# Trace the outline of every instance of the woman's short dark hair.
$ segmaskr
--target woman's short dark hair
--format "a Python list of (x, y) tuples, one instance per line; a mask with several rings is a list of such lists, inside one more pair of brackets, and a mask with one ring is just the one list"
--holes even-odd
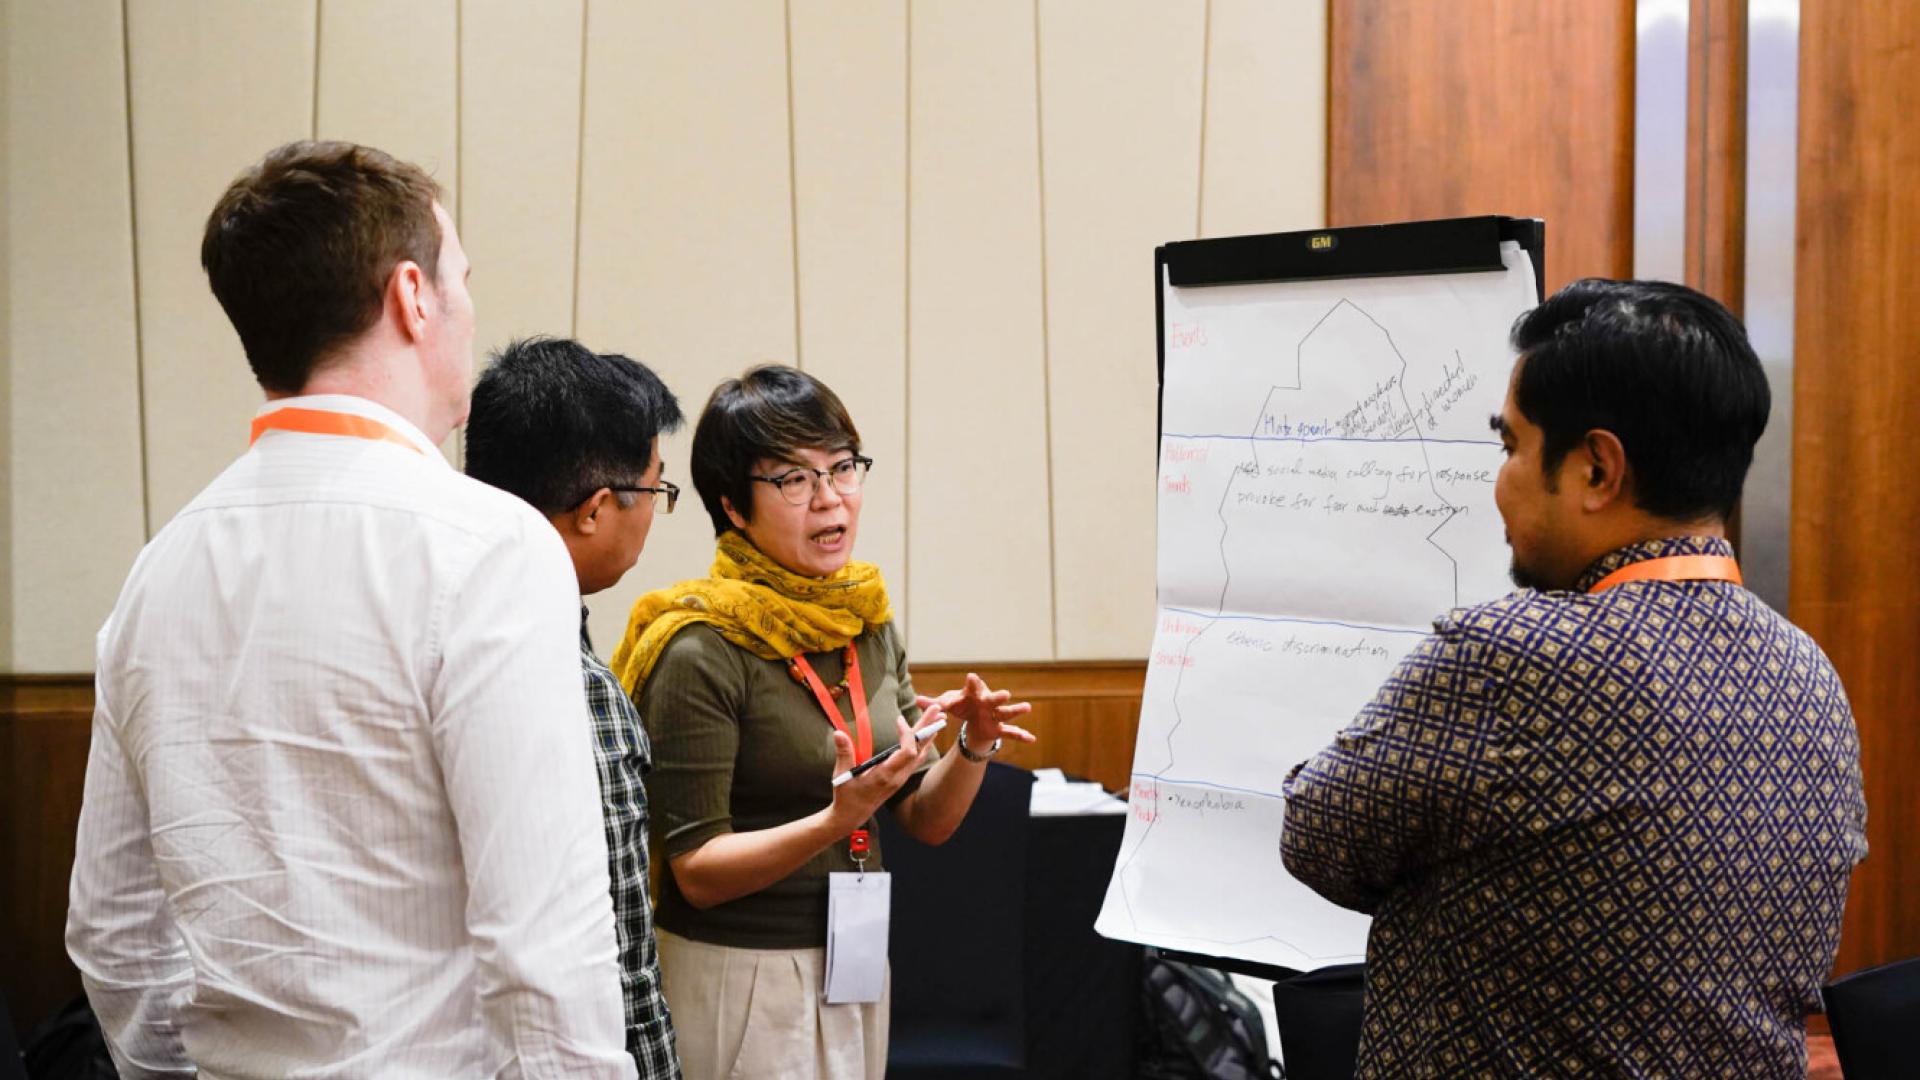
[(258, 383), (268, 392), (297, 393), (330, 350), (367, 330), (379, 318), (385, 286), (395, 266), (405, 259), (418, 264), (429, 281), (436, 281), (442, 233), (432, 208), (440, 188), (424, 170), (372, 148), (349, 143), (301, 141), (279, 147), (233, 181), (208, 216), (200, 256), (212, 290), (236, 330)]
[(1516, 321), (1510, 338), (1520, 357), (1513, 398), (1520, 413), (1544, 432), (1543, 466), (1551, 473), (1591, 430), (1605, 429), (1619, 438), (1632, 470), (1634, 504), (1648, 513), (1684, 522), (1728, 517), (1739, 499), (1755, 445), (1768, 421), (1771, 392), (1742, 324), (1722, 304), (1690, 288), (1666, 282), (1588, 279), (1570, 284)]
[(655, 437), (678, 429), (683, 419), (677, 400), (655, 373), (642, 364), (618, 354), (597, 354), (571, 339), (535, 338), (513, 342), (497, 354), (474, 388), (467, 428), (465, 468), (469, 476), (518, 496), (549, 517), (570, 510), (599, 489), (639, 484), (652, 463)]
[(736, 379), (727, 379), (715, 388), (696, 426), (691, 451), (691, 476), (719, 536), (733, 527), (721, 502), (723, 495), (743, 518), (751, 519), (753, 500), (751, 473), (757, 460), (787, 458), (801, 449), (860, 450), (860, 437), (845, 406), (829, 387), (809, 374), (788, 366), (765, 365), (752, 368)]

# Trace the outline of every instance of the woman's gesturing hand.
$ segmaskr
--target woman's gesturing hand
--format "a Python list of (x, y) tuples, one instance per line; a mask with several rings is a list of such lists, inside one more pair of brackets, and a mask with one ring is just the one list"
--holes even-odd
[[(946, 713), (937, 706), (924, 709), (919, 722), (910, 728), (903, 717), (896, 719), (899, 748), (878, 764), (834, 789), (832, 808), (833, 819), (848, 831), (861, 826), (890, 798), (923, 763), (928, 743), (917, 740), (915, 733), (941, 719)], [(855, 763), (852, 740), (844, 733), (836, 730), (832, 734), (836, 756), (833, 775), (837, 776), (852, 769)]]
[(1008, 690), (992, 691), (976, 673), (969, 673), (963, 688), (946, 692), (937, 698), (920, 695), (915, 699), (923, 711), (942, 710), (953, 720), (966, 725), (969, 744), (977, 749), (982, 749), (1003, 737), (1026, 743), (1036, 742), (1036, 735), (1009, 722), (1032, 711), (1030, 702), (1011, 702), (1012, 694)]

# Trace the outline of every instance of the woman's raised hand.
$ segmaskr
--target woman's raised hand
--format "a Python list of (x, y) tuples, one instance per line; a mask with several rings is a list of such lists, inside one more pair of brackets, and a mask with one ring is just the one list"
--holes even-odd
[[(832, 812), (837, 824), (843, 825), (847, 831), (861, 827), (906, 781), (923, 763), (929, 742), (920, 742), (915, 733), (941, 719), (946, 713), (936, 704), (934, 708), (925, 708), (917, 724), (910, 728), (903, 716), (896, 719), (899, 748), (883, 761), (833, 790)], [(832, 734), (836, 756), (833, 775), (838, 776), (852, 769), (855, 763), (852, 740), (844, 733), (836, 730)]]
[(966, 725), (969, 745), (978, 752), (1002, 737), (1025, 743), (1037, 742), (1036, 736), (1022, 727), (1008, 722), (1031, 712), (1031, 703), (1012, 701), (1011, 691), (992, 691), (976, 673), (969, 673), (963, 687), (943, 694), (936, 698), (920, 695), (915, 699), (923, 711), (942, 710), (952, 719)]

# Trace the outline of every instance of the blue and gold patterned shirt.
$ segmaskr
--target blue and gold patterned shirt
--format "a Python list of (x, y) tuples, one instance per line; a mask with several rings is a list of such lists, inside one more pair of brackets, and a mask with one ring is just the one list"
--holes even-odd
[(1524, 592), (1450, 613), (1393, 674), (1352, 724), (1287, 780), (1283, 857), (1290, 872), (1335, 903), (1372, 913), (1359, 1077), (1563, 1076), (1797, 1078), (1806, 1075), (1804, 1020), (1834, 959), (1850, 870), (1865, 854), (1865, 812), (1855, 728), (1844, 692), (1824, 653), (1803, 633), (1744, 588), (1722, 581), (1629, 582), (1592, 595), (1583, 590), (1625, 564), (1667, 555), (1732, 553), (1723, 539), (1681, 538), (1635, 544), (1596, 561), (1571, 592)]
[(681, 1075), (674, 1032), (663, 992), (648, 891), (648, 818), (643, 776), (651, 767), (651, 751), (638, 714), (613, 673), (595, 654), (586, 627), (586, 610), (582, 608), (581, 657), (586, 696), (594, 733), (594, 752), (602, 799), (616, 937), (621, 971), (627, 1049), (635, 1059), (640, 1080), (677, 1080)]

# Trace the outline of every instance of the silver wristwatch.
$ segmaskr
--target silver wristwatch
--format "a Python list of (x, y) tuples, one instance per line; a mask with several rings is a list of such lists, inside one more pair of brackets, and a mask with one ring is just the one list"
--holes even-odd
[(996, 737), (991, 746), (983, 752), (976, 752), (970, 748), (967, 737), (969, 726), (963, 723), (958, 736), (957, 746), (962, 756), (967, 760), (977, 763), (983, 763), (995, 756), (1002, 746), (1002, 737)]

